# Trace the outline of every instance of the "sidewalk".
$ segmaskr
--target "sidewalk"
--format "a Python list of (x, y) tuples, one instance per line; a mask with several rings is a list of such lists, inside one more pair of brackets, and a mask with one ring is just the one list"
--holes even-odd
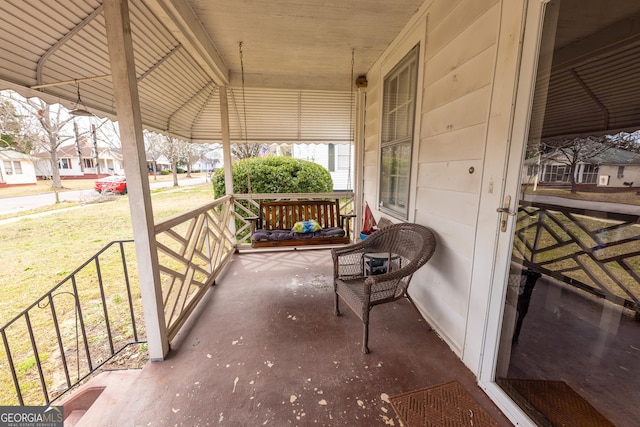
[[(79, 189), (59, 192), (59, 201), (64, 202), (81, 203), (71, 207), (66, 207), (61, 203), (59, 209), (53, 209), (49, 211), (32, 213), (24, 212), (37, 209), (42, 207), (55, 205), (54, 193), (52, 192), (19, 196), (14, 197), (0, 198), (2, 202), (0, 205), (0, 215), (7, 214), (13, 214), (18, 215), (13, 217), (4, 219), (0, 219), (0, 224), (12, 223), (24, 218), (30, 218), (49, 215), (55, 213), (67, 210), (76, 209), (96, 204), (98, 198), (107, 196), (100, 195), (91, 189)], [(205, 176), (189, 178), (184, 177), (178, 181), (179, 186), (175, 188), (200, 185), (208, 182)], [(151, 190), (174, 187), (172, 176), (170, 180), (154, 181), (150, 181), (150, 186)], [(113, 195), (114, 199), (117, 197), (124, 197)], [(89, 182), (93, 187), (93, 181)], [(20, 216), (20, 212), (26, 213)]]

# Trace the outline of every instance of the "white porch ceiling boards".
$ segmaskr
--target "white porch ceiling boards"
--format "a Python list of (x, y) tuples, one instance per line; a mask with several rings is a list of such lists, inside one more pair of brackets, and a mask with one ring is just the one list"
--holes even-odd
[[(362, 1), (275, 0), (270, 2), (251, 0), (130, 0), (129, 5), (143, 123), (148, 128), (196, 141), (220, 141), (219, 86), (230, 82), (229, 102), (232, 140), (332, 142), (348, 141), (350, 136), (351, 51), (355, 49), (354, 76), (364, 74), (418, 9), (424, 0), (396, 0), (391, 7), (384, 0)], [(0, 0), (0, 89), (14, 89), (26, 96), (38, 96), (51, 103), (59, 102), (71, 108), (77, 97), (74, 80), (89, 79), (110, 74), (110, 70), (101, 0)], [(110, 77), (80, 82), (82, 101), (99, 115), (115, 118), (113, 91)], [(246, 106), (243, 102), (238, 44), (241, 40), (244, 44), (245, 88)], [(30, 89), (34, 86), (64, 81), (71, 84)]]
[(305, 89), (350, 90), (351, 49), (355, 49), (355, 75), (365, 74), (421, 5), (424, 0), (403, 1), (373, 0), (366, 1), (324, 0), (289, 0), (267, 1), (245, 0), (190, 0), (194, 10), (211, 36), (230, 70), (232, 84), (238, 87), (240, 80), (240, 61), (237, 42), (243, 41), (246, 85), (258, 87), (293, 87)]
[[(339, 142), (348, 140), (351, 79), (351, 50), (355, 49), (354, 76), (365, 74), (421, 6), (424, 0), (214, 0), (129, 0), (131, 22), (143, 123), (146, 128), (172, 134), (191, 141), (220, 141), (219, 86), (229, 85), (231, 141), (306, 142)], [(550, 86), (563, 88), (553, 91), (545, 109), (534, 114), (534, 122), (546, 114), (543, 138), (557, 137), (559, 132), (594, 133), (640, 127), (640, 88), (640, 15), (636, 0), (562, 0), (561, 8), (579, 2), (579, 13), (560, 16)], [(0, 0), (0, 89), (14, 89), (27, 96), (36, 96), (71, 107), (77, 98), (74, 80), (111, 74), (100, 0)], [(82, 101), (99, 115), (115, 118), (113, 92), (110, 77), (80, 83)], [(243, 41), (246, 106), (242, 103), (240, 56), (238, 42)], [(67, 85), (31, 90), (34, 85), (70, 81)], [(603, 65), (619, 63), (615, 73), (603, 71)]]

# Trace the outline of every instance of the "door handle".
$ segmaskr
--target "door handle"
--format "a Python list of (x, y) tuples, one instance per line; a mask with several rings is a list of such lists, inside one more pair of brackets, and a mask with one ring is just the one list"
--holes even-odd
[(502, 232), (507, 232), (507, 222), (509, 216), (515, 216), (518, 212), (511, 211), (510, 206), (511, 196), (505, 196), (504, 202), (502, 207), (496, 209), (497, 212), (501, 213), (501, 217), (500, 226)]

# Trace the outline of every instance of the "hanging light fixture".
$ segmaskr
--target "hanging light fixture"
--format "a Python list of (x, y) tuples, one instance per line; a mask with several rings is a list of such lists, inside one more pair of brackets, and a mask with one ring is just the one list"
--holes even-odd
[(77, 99), (73, 109), (68, 113), (73, 116), (78, 116), (89, 117), (93, 115), (87, 108), (81, 100), (79, 83), (80, 82), (76, 81), (77, 93)]

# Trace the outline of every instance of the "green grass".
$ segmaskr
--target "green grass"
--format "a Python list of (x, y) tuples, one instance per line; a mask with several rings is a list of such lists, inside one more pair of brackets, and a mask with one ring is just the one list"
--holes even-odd
[(569, 190), (540, 187), (534, 192), (531, 186), (527, 186), (524, 194), (533, 194), (543, 196), (555, 196), (570, 199), (589, 201), (636, 205), (640, 205), (640, 197), (635, 189), (626, 191), (614, 192), (578, 192), (572, 194)]
[[(77, 209), (64, 209), (45, 216), (35, 216), (24, 213), (19, 221), (0, 225), (0, 251), (3, 266), (0, 270), (0, 288), (3, 296), (0, 300), (0, 327), (17, 315), (111, 241), (133, 238), (127, 195), (113, 198), (111, 202), (85, 205)], [(100, 260), (100, 268), (105, 287), (105, 303), (108, 307), (114, 341), (128, 340), (131, 335), (128, 306), (121, 273), (122, 266), (119, 247), (112, 247)], [(76, 281), (82, 305), (83, 316), (89, 337), (87, 343), (93, 356), (109, 353), (102, 299), (96, 283), (95, 267), (91, 265), (77, 275)], [(152, 202), (155, 222), (189, 211), (214, 200), (211, 185), (207, 183), (200, 186), (173, 188), (153, 191)], [(24, 394), (35, 404), (43, 397), (39, 394), (37, 368), (23, 319), (6, 330)], [(29, 312), (45, 375), (53, 378), (61, 363), (61, 355), (56, 345), (55, 332), (51, 324), (49, 302), (45, 302)], [(72, 286), (69, 281), (54, 294), (55, 309), (59, 313), (60, 331), (65, 348), (77, 349), (82, 354), (83, 346), (78, 339)], [(0, 404), (16, 404), (4, 349), (0, 347)], [(136, 277), (137, 273), (133, 243), (126, 248), (128, 273), (132, 278), (136, 317), (142, 336), (144, 332)], [(77, 352), (73, 351), (64, 356), (75, 373)], [(47, 386), (51, 389), (65, 380), (59, 376)], [(80, 371), (88, 369), (80, 358)]]
[[(0, 224), (0, 251), (3, 267), (0, 271), (0, 289), (4, 295), (0, 302), (0, 325), (4, 324), (51, 288), (63, 278), (111, 241), (133, 238), (128, 201), (128, 196), (115, 198), (112, 202), (87, 205), (75, 210), (67, 210), (41, 217), (26, 216), (19, 221), (7, 224)], [(210, 183), (195, 187), (185, 187), (177, 189), (156, 190), (152, 197), (153, 214), (156, 222), (190, 210), (214, 200)]]

